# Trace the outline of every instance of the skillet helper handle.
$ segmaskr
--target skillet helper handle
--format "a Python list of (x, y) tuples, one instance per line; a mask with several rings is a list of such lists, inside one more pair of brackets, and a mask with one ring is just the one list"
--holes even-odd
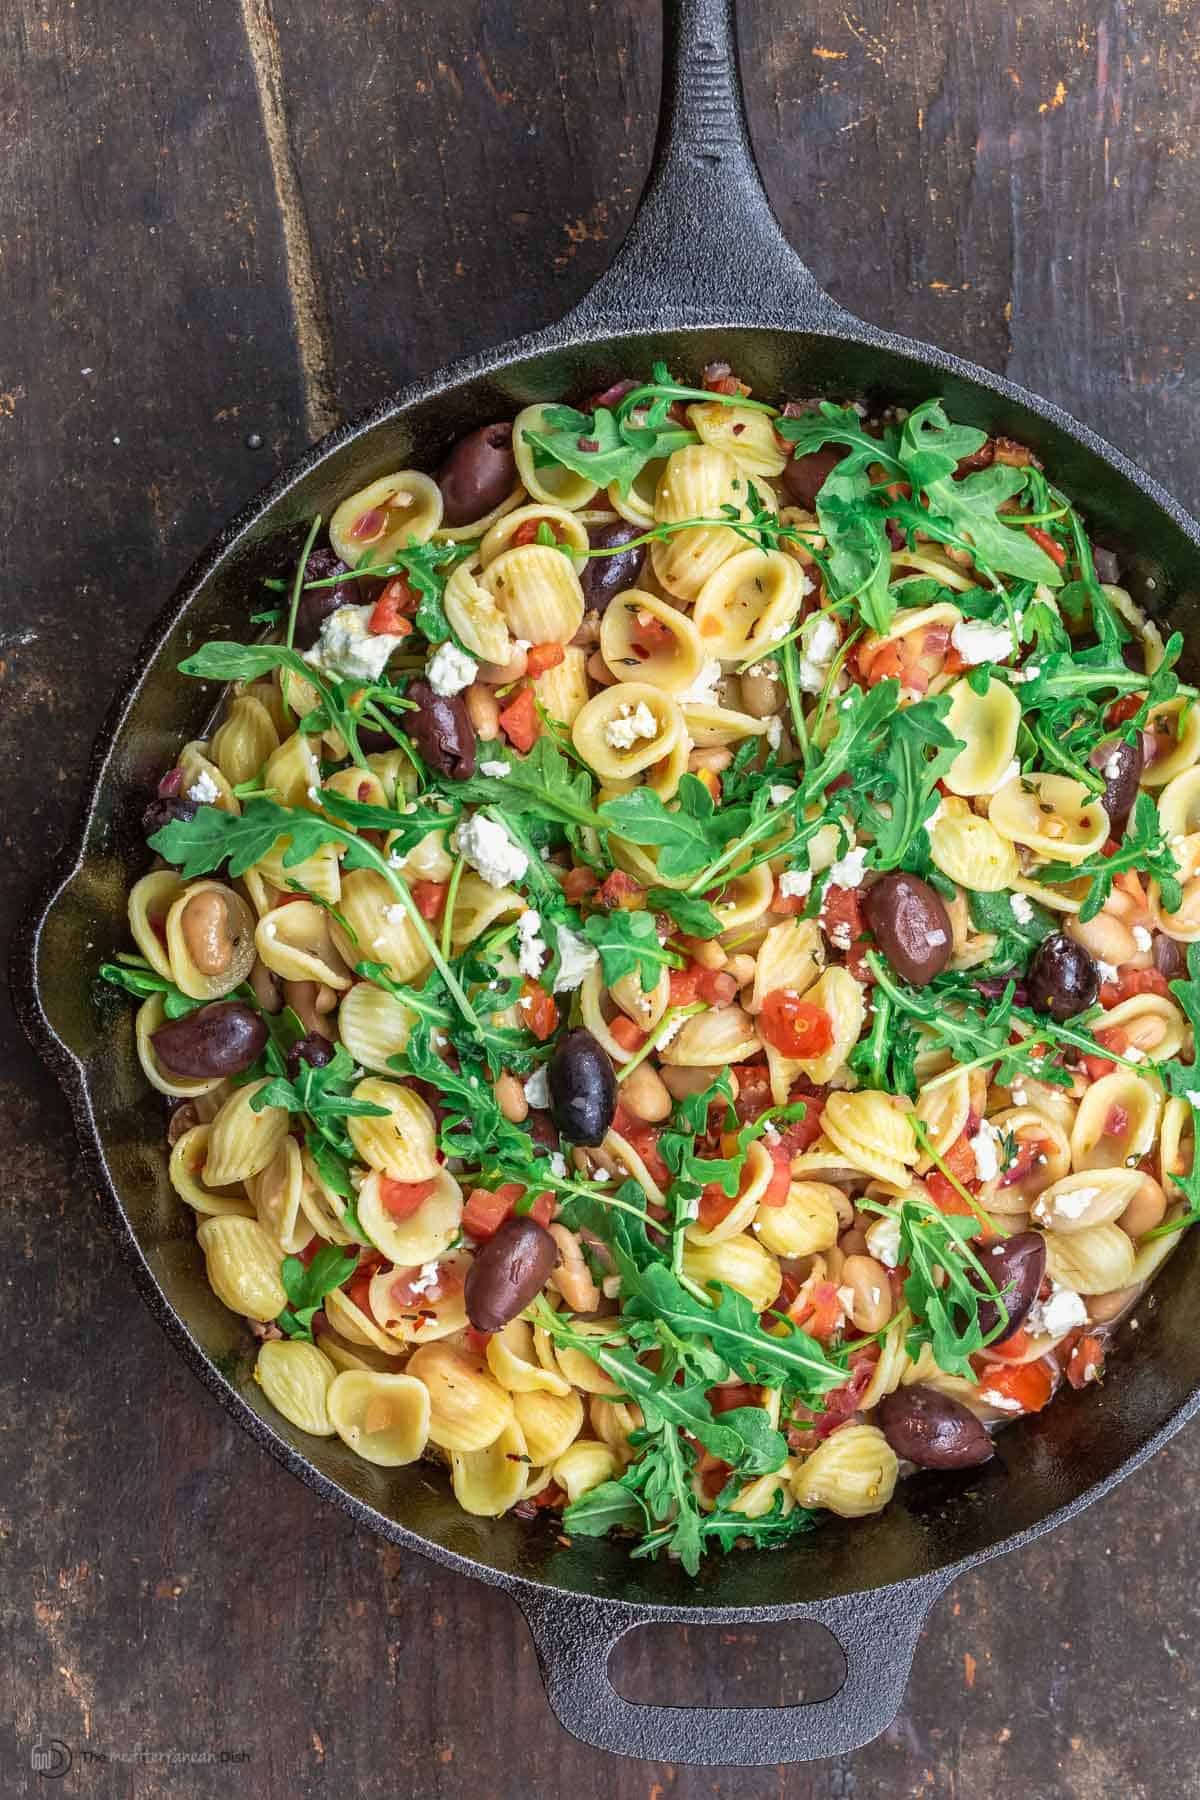
[[(832, 1632), (846, 1660), (846, 1677), (839, 1691), (827, 1700), (780, 1707), (708, 1708), (634, 1703), (620, 1696), (608, 1678), (608, 1660), (618, 1640), (645, 1620), (587, 1598), (555, 1592), (522, 1593), (518, 1599), (530, 1628), (550, 1705), (562, 1726), (585, 1743), (609, 1752), (669, 1763), (754, 1766), (813, 1760), (847, 1753), (877, 1738), (893, 1720), (902, 1700), (918, 1640), (930, 1608), (947, 1586), (949, 1577), (935, 1576), (888, 1589), (826, 1601), (805, 1614)], [(703, 1613), (690, 1613), (688, 1623), (704, 1623)]]
[(734, 0), (664, 0), (663, 68), (658, 133), (649, 176), (630, 230), (611, 266), (568, 317), (570, 328), (612, 331), (639, 326), (736, 323), (800, 330), (835, 327), (849, 318), (822, 289), (786, 239), (767, 198), (750, 140), (739, 68)]

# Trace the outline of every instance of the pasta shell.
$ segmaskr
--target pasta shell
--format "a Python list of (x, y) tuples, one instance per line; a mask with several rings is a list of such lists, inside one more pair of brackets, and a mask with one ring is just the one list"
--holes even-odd
[(695, 602), (693, 620), (705, 654), (726, 661), (743, 659), (758, 652), (766, 654), (777, 640), (787, 635), (798, 617), (805, 590), (805, 578), (797, 561), (782, 551), (749, 548), (728, 557), (705, 581)]
[(129, 894), (128, 917), (131, 934), (139, 951), (157, 974), (168, 980), (172, 979), (171, 961), (165, 944), (166, 920), (174, 903), (184, 891), (184, 884), (174, 869), (164, 869), (147, 874), (135, 883)]
[(281, 1107), (265, 1106), (255, 1112), (251, 1101), (270, 1084), (265, 1078), (237, 1088), (218, 1113), (211, 1126), (205, 1172), (205, 1183), (216, 1188), (248, 1180), (266, 1168), (278, 1153), (288, 1132), (289, 1113)]
[(1102, 1223), (1068, 1233), (1056, 1229), (1045, 1233), (1048, 1272), (1056, 1283), (1084, 1295), (1107, 1293), (1129, 1285), (1133, 1276), (1134, 1254), (1131, 1239), (1115, 1223)]
[(1014, 1138), (1019, 1159), (983, 1185), (980, 1197), (986, 1209), (999, 1214), (1025, 1214), (1038, 1195), (1068, 1173), (1071, 1166), (1071, 1155), (1069, 1138), (1070, 1118), (1065, 1123), (1033, 1106), (1023, 1105), (1005, 1109), (990, 1116), (989, 1122), (1002, 1136)]
[(1200, 757), (1200, 712), (1188, 697), (1179, 695), (1152, 708), (1148, 715), (1145, 729), (1155, 737), (1157, 747), (1155, 756), (1143, 769), (1140, 780), (1142, 786), (1154, 790), (1165, 787), (1184, 771), (1192, 768)]
[(451, 1483), (456, 1500), (466, 1513), (479, 1517), (498, 1517), (525, 1496), (529, 1453), (525, 1437), (518, 1423), (513, 1419), (502, 1431), (493, 1443), (478, 1451), (451, 1451)]
[(312, 1227), (300, 1204), (304, 1178), (301, 1148), (294, 1138), (287, 1136), (271, 1161), (258, 1175), (251, 1177), (247, 1185), (258, 1219), (273, 1241), (286, 1255), (294, 1255), (305, 1249), (313, 1235)]
[(579, 567), (586, 560), (590, 547), (587, 525), (577, 513), (553, 504), (535, 502), (517, 507), (495, 522), (482, 536), (479, 547), (480, 561), (484, 569), (505, 551), (513, 547), (514, 536), (528, 525), (540, 526), (544, 524), (552, 530), (558, 542), (574, 553), (575, 566)]
[(641, 681), (616, 683), (593, 696), (580, 711), (572, 726), (572, 740), (576, 749), (602, 781), (620, 781), (638, 773), (666, 756), (683, 733), (683, 717), (676, 702), (662, 689)]
[(583, 1424), (583, 1405), (581, 1397), (573, 1390), (563, 1395), (537, 1390), (516, 1392), (513, 1402), (517, 1422), (523, 1432), (528, 1453), (536, 1465), (547, 1465), (563, 1454), (578, 1436)]
[(312, 811), (320, 808), (320, 769), (311, 738), (297, 731), (283, 741), (268, 758), (263, 778), (264, 786), (274, 791), (274, 796), (280, 804)]
[(760, 1141), (748, 1146), (742, 1178), (738, 1193), (724, 1217), (708, 1228), (696, 1222), (687, 1227), (685, 1235), (687, 1242), (698, 1245), (712, 1245), (721, 1243), (750, 1229), (762, 1209), (760, 1203), (773, 1177), (774, 1165), (769, 1151)]
[(893, 1103), (887, 1094), (865, 1088), (856, 1092), (835, 1091), (828, 1096), (822, 1112), (822, 1128), (833, 1145), (844, 1152), (855, 1166), (879, 1180), (901, 1188), (907, 1185), (908, 1166), (917, 1163), (919, 1151), (915, 1133), (908, 1115)]
[(285, 980), (312, 981), (342, 992), (351, 986), (352, 975), (335, 947), (329, 914), (310, 901), (298, 901), (283, 904), (267, 912), (259, 921), (254, 934), (254, 944), (258, 955), (266, 966)]
[(430, 476), (412, 469), (377, 479), (342, 502), (331, 515), (329, 530), (330, 541), (338, 557), (353, 569), (367, 554), (378, 565), (412, 542), (425, 543), (441, 525), (443, 503), (440, 488)]
[(571, 1504), (593, 1488), (614, 1477), (620, 1471), (616, 1456), (607, 1445), (594, 1440), (580, 1439), (559, 1457), (552, 1466), (553, 1479), (564, 1489)]
[(266, 707), (256, 698), (241, 696), (230, 701), (222, 724), (214, 735), (211, 746), (211, 756), (225, 778), (232, 785), (243, 783), (255, 776), (279, 744), (279, 734)]
[(350, 969), (361, 960), (380, 961), (395, 981), (408, 984), (423, 976), (429, 966), (428, 952), (411, 919), (385, 878), (373, 869), (355, 869), (343, 878), (340, 915), (353, 934), (353, 941), (340, 923), (333, 923), (333, 942)]
[(526, 433), (547, 431), (544, 415), (546, 407), (536, 403), (521, 410), (514, 421), (512, 445), (522, 483), (533, 500), (558, 506), (568, 511), (576, 511), (590, 503), (597, 492), (596, 484), (559, 463), (549, 462), (539, 465), (534, 445), (528, 441)]
[(337, 1375), (327, 1393), (327, 1408), (333, 1428), (352, 1451), (365, 1460), (382, 1467), (395, 1467), (413, 1463), (423, 1454), (429, 1441), (430, 1395), (423, 1383), (409, 1375), (347, 1370)]
[(1109, 821), (1102, 805), (1082, 784), (1066, 776), (1035, 773), (1025, 776), (1015, 775), (992, 796), (988, 816), (993, 828), (1014, 843), (1024, 845), (1051, 861), (1077, 862), (1099, 850), (1109, 836)]
[(260, 1347), (255, 1367), (255, 1379), (276, 1411), (302, 1431), (312, 1436), (333, 1436), (335, 1431), (328, 1414), (327, 1397), (336, 1373), (333, 1365), (314, 1344), (297, 1340), (266, 1341)]
[(846, 1518), (864, 1517), (881, 1510), (890, 1502), (899, 1473), (897, 1457), (881, 1431), (871, 1425), (847, 1425), (835, 1431), (793, 1472), (792, 1491), (800, 1506), (820, 1507)]
[(511, 1321), (500, 1331), (489, 1336), (485, 1354), (490, 1371), (503, 1388), (514, 1395), (542, 1392), (552, 1396), (566, 1396), (571, 1392), (570, 1385), (556, 1369), (546, 1368), (537, 1358), (533, 1340), (533, 1330), (527, 1321), (519, 1318)]
[(718, 1068), (747, 1060), (760, 1049), (760, 1041), (749, 1017), (738, 1004), (686, 1017), (680, 1030), (659, 1052), (660, 1062), (676, 1066)]
[(571, 558), (556, 548), (534, 543), (505, 550), (483, 570), (479, 585), (492, 596), (514, 637), (532, 644), (568, 644), (578, 630), (583, 618), (584, 602), (579, 577)]
[(752, 1228), (760, 1243), (778, 1257), (801, 1258), (830, 1249), (836, 1244), (841, 1228), (841, 1210), (844, 1200), (840, 1190), (819, 1181), (792, 1181), (784, 1206), (759, 1206)]
[(785, 988), (803, 996), (820, 974), (821, 939), (816, 919), (791, 918), (769, 929), (757, 953), (750, 1011), (755, 1014), (760, 1010), (767, 994), (775, 990)]
[(550, 718), (570, 729), (589, 697), (590, 686), (586, 665), (588, 660), (583, 649), (567, 644), (561, 663), (534, 679), (533, 688), (537, 700)]
[(470, 1253), (461, 1250), (438, 1262), (436, 1290), (412, 1295), (413, 1270), (386, 1265), (372, 1277), (368, 1294), (371, 1310), (386, 1335), (406, 1343), (427, 1345), (459, 1335), (467, 1326), (464, 1294), (466, 1277), (471, 1261)]
[(468, 562), (462, 562), (454, 569), (443, 590), (443, 607), (450, 626), (465, 648), (480, 660), (503, 666), (512, 659), (513, 643), (507, 622), (492, 593), (481, 584)]
[(197, 1237), (205, 1256), (208, 1282), (219, 1299), (234, 1313), (262, 1322), (275, 1320), (289, 1303), (279, 1275), (280, 1254), (257, 1220), (226, 1215), (208, 1217), (198, 1226)]
[(214, 1191), (205, 1180), (211, 1124), (199, 1124), (181, 1135), (173, 1146), (168, 1168), (170, 1182), (176, 1193), (193, 1209), (205, 1216), (233, 1216), (248, 1218), (253, 1217), (253, 1208), (243, 1195), (239, 1185), (230, 1187), (223, 1192)]
[(1116, 1171), (1148, 1155), (1156, 1139), (1163, 1102), (1160, 1090), (1131, 1071), (1121, 1069), (1092, 1083), (1081, 1099), (1071, 1135), (1073, 1169)]
[(423, 1099), (412, 1089), (372, 1075), (356, 1084), (352, 1098), (385, 1108), (385, 1116), (361, 1115), (347, 1117), (347, 1130), (359, 1158), (371, 1168), (400, 1182), (422, 1182), (439, 1175), (435, 1117)]
[(490, 1374), (482, 1357), (442, 1342), (420, 1346), (408, 1361), (408, 1373), (426, 1385), (430, 1395), (429, 1437), (432, 1442), (449, 1451), (470, 1452), (486, 1449), (514, 1420), (513, 1402)]
[(950, 688), (950, 705), (945, 724), (963, 745), (943, 778), (946, 786), (955, 795), (970, 796), (990, 794), (1019, 771), (1013, 765), (1021, 716), (1020, 702), (1012, 688), (998, 679), (990, 680), (983, 695), (977, 694), (965, 678)]
[(1157, 881), (1151, 883), (1149, 892), (1150, 910), (1154, 924), (1179, 942), (1188, 943), (1200, 940), (1200, 832), (1170, 842), (1183, 888), (1182, 903), (1175, 912), (1168, 912), (1163, 908), (1160, 886)]
[(1142, 1183), (1143, 1176), (1136, 1168), (1092, 1167), (1084, 1171), (1071, 1174), (1051, 1184), (1035, 1200), (1031, 1209), (1033, 1218), (1056, 1237), (1080, 1236), (1108, 1227), (1123, 1213)]
[(462, 1193), (458, 1183), (446, 1170), (440, 1169), (435, 1177), (432, 1191), (414, 1212), (398, 1221), (388, 1211), (382, 1199), (382, 1181), (379, 1173), (373, 1173), (364, 1180), (357, 1196), (358, 1216), (369, 1239), (399, 1268), (415, 1268), (434, 1262), (444, 1254), (459, 1233), (463, 1209)]
[(712, 1282), (723, 1283), (746, 1296), (757, 1312), (763, 1312), (773, 1305), (781, 1290), (783, 1277), (778, 1261), (755, 1237), (742, 1233), (709, 1245), (685, 1243), (683, 1266), (685, 1273), (703, 1288)]
[(972, 813), (964, 800), (955, 798), (944, 801), (927, 827), (933, 863), (947, 876), (962, 887), (984, 892), (998, 892), (1013, 886), (1019, 871), (1019, 863), (1012, 840), (1000, 832), (991, 822)]
[(730, 455), (740, 470), (752, 478), (774, 478), (781, 474), (788, 458), (776, 438), (770, 416), (756, 408), (715, 401), (693, 404), (688, 409), (688, 421), (704, 443)]
[(1200, 832), (1200, 768), (1191, 767), (1171, 779), (1163, 788), (1158, 798), (1157, 808), (1160, 827), (1170, 843), (1181, 837), (1187, 837)]
[[(749, 517), (747, 479), (727, 452), (702, 444), (674, 451), (667, 461), (656, 492), (655, 515), (657, 522), (672, 523), (695, 518), (720, 518), (724, 506), (736, 506), (741, 517)], [(727, 526), (696, 526), (673, 533), (666, 541), (651, 545), (651, 561), (657, 579), (667, 592), (687, 601), (695, 600), (709, 576), (728, 558), (744, 547), (744, 540)], [(759, 496), (764, 504), (774, 505), (773, 491), (764, 487)]]
[(666, 600), (635, 587), (613, 598), (601, 618), (600, 648), (603, 659), (619, 683), (635, 679), (677, 696), (692, 686), (700, 675), (706, 658), (697, 628), (690, 618)]
[(389, 1059), (403, 1052), (416, 1016), (390, 994), (366, 981), (360, 981), (350, 988), (341, 1001), (338, 1014), (338, 1034), (355, 1062), (385, 1076), (392, 1072)]

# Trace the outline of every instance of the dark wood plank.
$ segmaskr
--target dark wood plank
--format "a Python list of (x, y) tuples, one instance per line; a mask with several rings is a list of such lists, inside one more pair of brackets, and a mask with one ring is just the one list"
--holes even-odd
[[(602, 267), (629, 214), (650, 149), (658, 9), (653, 3), (363, 8), (348, 0), (145, 0), (132, 30), (127, 8), (59, 0), (0, 9), (0, 470), (11, 519), (0, 554), (0, 766), (6, 770), (0, 917), (8, 923), (47, 869), (72, 808), (88, 740), (135, 642), (173, 579), (223, 516), (338, 409), (363, 405), (396, 380), (561, 311)], [(139, 1304), (96, 1219), (73, 1158), (62, 1104), (4, 1019), (0, 1020), (0, 1257), (7, 1276), (0, 1594), (4, 1793), (44, 1792), (29, 1752), (40, 1731), (75, 1748), (80, 1765), (63, 1789), (150, 1799), (229, 1792), (240, 1767), (82, 1763), (86, 1750), (129, 1757), (138, 1746), (249, 1757), (241, 1783), (262, 1798), (603, 1794), (615, 1797), (979, 1795), (1018, 1782), (1035, 1800), (1173, 1800), (1194, 1794), (1196, 1619), (1188, 1494), (1200, 1470), (1200, 1439), (1189, 1433), (1067, 1533), (962, 1581), (934, 1614), (896, 1727), (877, 1746), (818, 1768), (752, 1773), (613, 1762), (574, 1744), (548, 1716), (526, 1631), (508, 1602), (352, 1530), (232, 1430)], [(750, 105), (768, 183), (796, 243), (849, 305), (1044, 388), (1198, 501), (1193, 385), (1200, 201), (1192, 181), (1195, 51), (1188, 24), (1165, 0), (1129, 11), (1109, 0), (1030, 4), (1019, 14), (944, 0), (921, 9), (881, 1), (811, 19), (774, 0), (746, 7)], [(794, 1696), (822, 1657), (749, 1633), (633, 1641), (624, 1663), (631, 1692), (660, 1698)]]

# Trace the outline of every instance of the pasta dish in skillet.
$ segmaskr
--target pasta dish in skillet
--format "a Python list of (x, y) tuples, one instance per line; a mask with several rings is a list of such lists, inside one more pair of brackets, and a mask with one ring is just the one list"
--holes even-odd
[(225, 691), (209, 736), (183, 745), (143, 816), (155, 865), (130, 892), (131, 951), (101, 973), (139, 999), (135, 1030), (146, 1078), (169, 1099), (170, 1182), (193, 1210), (212, 1289), (259, 1338), (255, 1379), (298, 1432), (338, 1437), (380, 1471), (434, 1456), (471, 1514), (550, 1514), (563, 1535), (627, 1534), (635, 1555), (671, 1552), (694, 1574), (706, 1549), (778, 1545), (811, 1528), (822, 1508), (851, 1519), (881, 1510), (908, 1469), (974, 1469), (994, 1456), (991, 1428), (1102, 1377), (1111, 1330), (1200, 1211), (1193, 1157), (1200, 944), (1200, 714), (1173, 670), (1183, 646), (1140, 613), (1078, 512), (1026, 447), (949, 420), (937, 398), (909, 411), (811, 401), (767, 406), (720, 364), (693, 388), (661, 366), (574, 406), (538, 404), (460, 439), (438, 472), (388, 472), (318, 521), (237, 642), (206, 642), (180, 666)]

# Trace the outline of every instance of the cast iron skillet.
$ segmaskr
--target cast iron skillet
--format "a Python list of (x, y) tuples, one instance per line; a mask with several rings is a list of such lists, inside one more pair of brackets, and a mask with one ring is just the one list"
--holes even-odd
[[(904, 1483), (885, 1515), (846, 1526), (833, 1519), (794, 1549), (715, 1558), (693, 1584), (674, 1565), (635, 1562), (615, 1543), (580, 1540), (566, 1547), (549, 1527), (473, 1519), (459, 1511), (439, 1473), (425, 1466), (385, 1473), (263, 1411), (245, 1334), (208, 1291), (190, 1219), (167, 1187), (160, 1104), (140, 1076), (126, 1004), (96, 996), (90, 972), (126, 940), (125, 892), (146, 864), (136, 815), (184, 736), (199, 731), (214, 697), (175, 672), (182, 654), (204, 638), (242, 635), (260, 575), (285, 568), (313, 514), (397, 466), (433, 467), (460, 432), (537, 400), (586, 392), (662, 358), (695, 379), (707, 361), (723, 356), (762, 394), (861, 396), (911, 404), (939, 392), (953, 415), (1035, 446), (1066, 491), (1084, 500), (1094, 536), (1118, 551), (1137, 599), (1179, 625), (1196, 616), (1200, 531), (1188, 515), (1119, 453), (1056, 408), (988, 372), (859, 321), (831, 301), (784, 239), (758, 179), (739, 92), (732, 0), (668, 0), (661, 123), (652, 174), (631, 231), (611, 270), (568, 318), (530, 337), (439, 371), (324, 439), (233, 521), (188, 577), (155, 628), (97, 746), (78, 842), (18, 949), (15, 988), (26, 1029), (67, 1090), (87, 1164), (151, 1308), (209, 1388), (253, 1436), (315, 1491), (393, 1541), (508, 1591), (526, 1613), (553, 1710), (576, 1736), (608, 1750), (679, 1763), (767, 1764), (843, 1753), (876, 1737), (897, 1712), (919, 1633), (932, 1603), (963, 1570), (1029, 1540), (1083, 1508), (1157, 1449), (1200, 1404), (1200, 1343), (1176, 1291), (1194, 1278), (1198, 1238), (1190, 1233), (1158, 1283), (1138, 1335), (1104, 1388), (1064, 1394), (1049, 1411), (1004, 1433), (997, 1462), (966, 1477), (924, 1476)], [(628, 1629), (650, 1619), (713, 1623), (813, 1618), (832, 1630), (846, 1654), (847, 1679), (831, 1700), (776, 1709), (689, 1709), (628, 1703), (607, 1682), (609, 1650)]]

